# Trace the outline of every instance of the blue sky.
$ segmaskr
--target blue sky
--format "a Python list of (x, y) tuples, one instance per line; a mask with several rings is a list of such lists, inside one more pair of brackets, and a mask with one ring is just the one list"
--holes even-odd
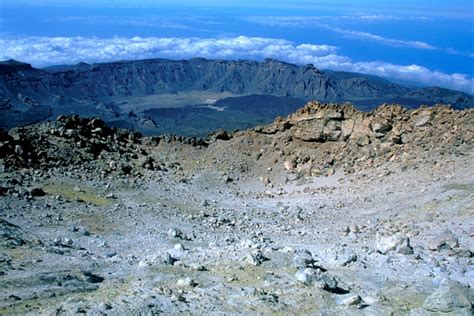
[(269, 57), (299, 64), (312, 63), (319, 68), (360, 72), (378, 75), (398, 81), (441, 86), (474, 93), (473, 1), (458, 0), (384, 1), (363, 0), (358, 2), (344, 0), (328, 1), (257, 1), (253, 0), (227, 1), (208, 0), (204, 1), (171, 1), (78, 0), (0, 0), (0, 59), (14, 58), (40, 67), (52, 64), (76, 63), (80, 61), (92, 62), (159, 57), (177, 59), (196, 57), (234, 59), (261, 59)]

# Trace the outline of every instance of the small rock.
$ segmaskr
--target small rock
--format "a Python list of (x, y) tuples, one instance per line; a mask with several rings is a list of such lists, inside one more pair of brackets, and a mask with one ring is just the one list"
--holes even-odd
[(168, 231), (168, 236), (172, 238), (183, 238), (184, 236), (184, 235), (181, 230), (180, 230), (177, 228), (170, 228)]
[(20, 145), (16, 145), (14, 150), (16, 154), (20, 156), (23, 155), (24, 151), (22, 147)]
[(292, 172), (296, 167), (296, 162), (293, 160), (288, 160), (284, 161), (284, 167), (287, 171)]
[(338, 262), (341, 266), (346, 266), (350, 264), (351, 263), (356, 262), (358, 258), (357, 255), (349, 251), (345, 251), (337, 255), (336, 260), (334, 261)]
[(168, 253), (164, 253), (160, 258), (162, 263), (169, 265), (173, 265), (179, 260), (173, 257)]
[(194, 262), (190, 264), (189, 265), (189, 266), (192, 270), (197, 271), (207, 271), (208, 269), (204, 266), (198, 263)]
[(68, 230), (72, 232), (78, 232), (79, 230), (79, 228), (77, 226), (73, 225), (72, 225), (68, 227)]
[(86, 236), (90, 236), (92, 234), (84, 228), (80, 228), (79, 231), (82, 235)]
[(260, 182), (266, 185), (270, 184), (271, 182), (271, 181), (268, 177), (264, 176), (261, 176), (259, 179)]
[(174, 249), (177, 250), (183, 251), (185, 250), (184, 246), (180, 243), (174, 245)]
[(251, 264), (256, 266), (260, 266), (264, 261), (268, 261), (269, 259), (264, 256), (261, 251), (257, 251), (247, 256), (246, 261)]
[(309, 286), (310, 285), (319, 277), (320, 271), (315, 269), (309, 268), (304, 268), (306, 269), (299, 270), (295, 275), (295, 279), (299, 282)]
[(43, 190), (43, 189), (35, 187), (36, 188), (32, 188), (29, 192), (31, 196), (40, 197), (45, 196), (46, 194)]
[(425, 113), (427, 114), (424, 114), (417, 119), (416, 120), (414, 126), (417, 127), (423, 127), (429, 124), (431, 120), (431, 114), (429, 113)]
[(83, 274), (86, 281), (90, 283), (101, 283), (105, 280), (104, 278), (94, 274), (90, 272), (84, 272)]
[(112, 193), (108, 193), (105, 197), (105, 198), (110, 199), (117, 199), (117, 197)]
[(336, 304), (339, 305), (348, 306), (352, 306), (359, 305), (362, 301), (361, 297), (359, 295), (355, 294), (347, 294), (337, 299)]
[(338, 285), (338, 284), (337, 280), (333, 277), (325, 273), (321, 273), (317, 279), (315, 283), (316, 288), (320, 288), (331, 292), (337, 289)]
[(118, 254), (114, 251), (109, 251), (107, 252), (103, 255), (107, 258), (112, 258), (116, 256)]
[(293, 259), (293, 263), (296, 268), (301, 268), (314, 267), (315, 260), (312, 256), (311, 252), (307, 250), (304, 250), (300, 251), (295, 255)]

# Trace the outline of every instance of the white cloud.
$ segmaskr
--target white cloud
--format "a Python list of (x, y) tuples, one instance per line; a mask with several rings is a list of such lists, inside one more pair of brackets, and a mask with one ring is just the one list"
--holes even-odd
[(191, 30), (192, 28), (185, 24), (177, 21), (174, 19), (156, 16), (146, 17), (142, 17), (124, 16), (118, 17), (94, 15), (95, 16), (79, 16), (59, 17), (46, 19), (45, 21), (48, 22), (76, 23), (92, 25), (120, 25), (144, 27), (153, 27), (174, 29)]
[[(335, 19), (353, 20), (370, 22), (381, 21), (395, 21), (408, 20), (425, 21), (429, 21), (432, 19), (425, 16), (399, 16), (395, 15), (377, 14), (371, 14), (369, 15), (356, 15), (340, 16), (336, 16)], [(331, 17), (326, 17), (329, 18)]]
[(401, 47), (428, 50), (435, 50), (444, 52), (449, 54), (460, 55), (470, 57), (474, 57), (474, 53), (470, 52), (464, 52), (449, 48), (438, 47), (422, 41), (416, 41), (390, 38), (368, 32), (349, 30), (327, 24), (327, 20), (341, 20), (374, 21), (402, 20), (407, 19), (415, 19), (423, 21), (429, 20), (429, 18), (423, 16), (411, 17), (384, 15), (353, 15), (349, 16), (263, 16), (258, 16), (246, 17), (246, 21), (266, 25), (288, 27), (307, 27), (309, 26), (322, 28), (342, 35), (342, 36), (375, 42), (379, 44), (395, 47)]
[(363, 39), (376, 42), (390, 46), (397, 47), (404, 47), (420, 49), (433, 50), (438, 50), (439, 48), (433, 46), (425, 42), (421, 41), (410, 41), (388, 38), (382, 36), (367, 32), (354, 31), (341, 29), (342, 28), (335, 27), (325, 24), (320, 26), (345, 36), (359, 39)]
[(380, 14), (355, 14), (353, 15), (334, 15), (326, 16), (328, 15), (305, 16), (248, 16), (244, 18), (246, 21), (261, 24), (300, 27), (317, 25), (320, 23), (350, 21), (362, 23), (383, 22), (396, 21), (416, 21), (427, 22), (433, 19), (425, 16), (404, 16)]
[[(93, 25), (99, 27), (106, 25), (115, 25), (139, 27), (146, 27), (161, 28), (185, 30), (191, 30), (196, 31), (195, 25), (198, 24), (202, 26), (215, 25), (219, 25), (223, 23), (216, 20), (211, 16), (201, 15), (194, 15), (192, 16), (186, 15), (171, 17), (157, 15), (143, 16), (119, 16), (97, 15), (90, 15), (86, 16), (57, 16), (44, 19), (42, 21), (50, 23), (74, 23), (88, 25)], [(200, 27), (199, 31), (210, 31), (212, 30), (202, 29)], [(191, 28), (190, 23), (195, 26)]]
[(103, 39), (92, 37), (27, 37), (0, 39), (0, 59), (15, 59), (31, 63), (36, 66), (44, 66), (54, 64), (70, 64), (82, 61), (91, 62), (102, 62), (129, 59), (157, 58), (186, 59), (194, 57), (202, 57), (210, 59), (247, 59), (260, 60), (268, 57), (298, 64), (313, 63), (317, 68), (358, 72), (377, 75), (382, 77), (408, 80), (426, 85), (435, 85), (464, 91), (473, 94), (474, 90), (474, 81), (470, 76), (463, 74), (448, 74), (433, 70), (417, 65), (397, 65), (381, 61), (367, 62), (352, 61), (349, 57), (338, 54), (338, 47), (327, 45), (303, 44), (297, 45), (289, 40), (257, 37), (238, 36), (225, 38), (199, 38), (119, 37)]

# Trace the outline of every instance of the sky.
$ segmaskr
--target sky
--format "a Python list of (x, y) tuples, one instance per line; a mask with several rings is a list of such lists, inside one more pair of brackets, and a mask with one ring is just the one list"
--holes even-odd
[(215, 59), (246, 59), (259, 60), (273, 58), (297, 64), (312, 64), (321, 69), (357, 72), (376, 75), (398, 82), (420, 85), (445, 87), (474, 94), (474, 13), (473, 2), (469, 0), (397, 0), (322, 1), (250, 0), (227, 1), (207, 0), (202, 1), (182, 0), (169, 1), (151, 0), (0, 0), (0, 60), (15, 59), (40, 67), (56, 64), (73, 64), (83, 61), (88, 63), (150, 58), (186, 59), (196, 57)]

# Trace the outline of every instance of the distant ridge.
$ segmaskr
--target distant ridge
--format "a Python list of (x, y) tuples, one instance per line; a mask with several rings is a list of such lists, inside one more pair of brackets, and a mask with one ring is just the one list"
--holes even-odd
[(260, 62), (244, 60), (207, 60), (200, 57), (187, 60), (150, 59), (133, 61), (122, 61), (94, 64), (80, 63), (76, 65), (53, 66), (42, 69), (35, 68), (28, 64), (13, 60), (0, 62), (0, 109), (2, 115), (0, 119), (0, 127), (9, 127), (41, 121), (54, 115), (75, 113), (88, 116), (99, 116), (107, 120), (123, 114), (117, 102), (121, 98), (168, 94), (186, 93), (199, 91), (237, 95), (267, 95), (325, 102), (350, 102), (367, 109), (383, 103), (396, 103), (411, 107), (423, 104), (432, 105), (440, 103), (449, 104), (456, 108), (469, 108), (474, 106), (474, 98), (466, 93), (436, 87), (418, 88), (409, 88), (378, 77), (348, 72), (322, 71), (311, 65), (298, 66), (272, 59), (266, 59)]

